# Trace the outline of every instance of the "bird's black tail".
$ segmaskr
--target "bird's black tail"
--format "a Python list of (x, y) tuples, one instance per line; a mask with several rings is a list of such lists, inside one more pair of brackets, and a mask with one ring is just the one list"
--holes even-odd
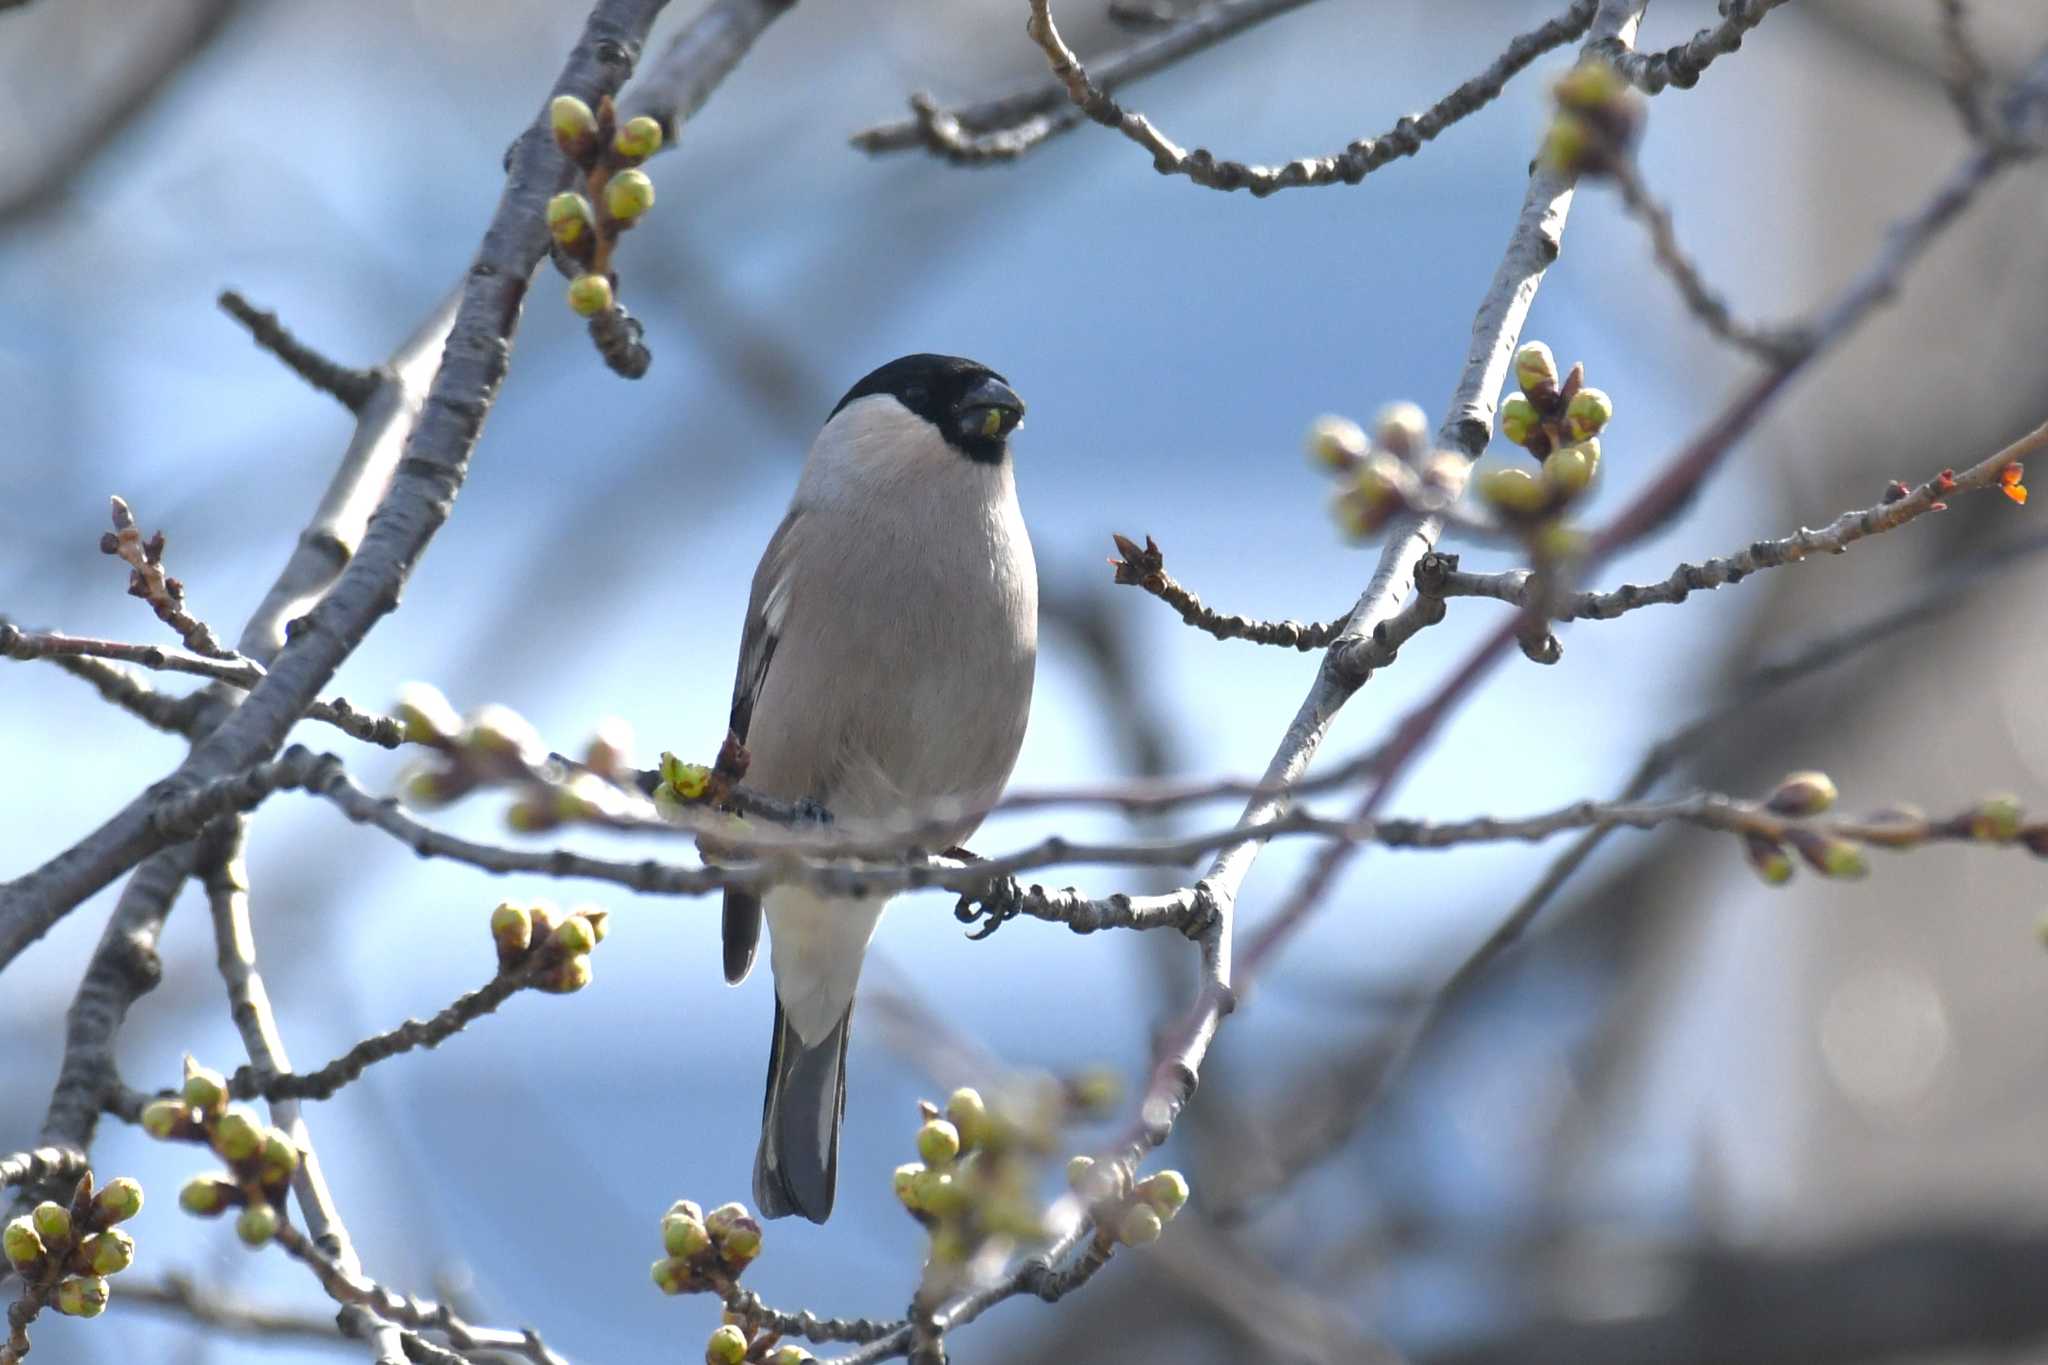
[(755, 1201), (765, 1217), (773, 1218), (798, 1213), (819, 1224), (827, 1219), (834, 1203), (838, 1143), (845, 1102), (845, 1072), (851, 1005), (834, 1028), (814, 1046), (806, 1046), (788, 1021), (778, 999), (759, 1144), (753, 1181)]

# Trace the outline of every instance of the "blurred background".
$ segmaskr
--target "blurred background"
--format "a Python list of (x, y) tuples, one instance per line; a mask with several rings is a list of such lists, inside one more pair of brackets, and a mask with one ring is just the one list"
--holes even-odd
[[(962, 103), (1044, 73), (1014, 0), (803, 5), (777, 24), (653, 171), (662, 200), (622, 250), (623, 291), (656, 357), (639, 384), (606, 372), (543, 273), (457, 513), (336, 689), (380, 709), (409, 678), (520, 710), (566, 751), (615, 714), (656, 750), (709, 756), (722, 734), (747, 581), (821, 419), (856, 377), (907, 350), (966, 353), (1003, 370), (1032, 406), (1016, 459), (1050, 609), (1020, 787), (1127, 774), (1255, 775), (1313, 677), (1315, 657), (1212, 640), (1107, 580), (1111, 532), (1157, 536), (1174, 574), (1226, 611), (1321, 620), (1349, 609), (1374, 559), (1335, 537), (1299, 438), (1312, 417), (1411, 398), (1439, 418), (1521, 198), (1558, 53), (1482, 113), (1357, 188), (1229, 197), (1156, 176), (1136, 147), (1090, 125), (1003, 169), (860, 155), (845, 140), (920, 88)], [(1686, 831), (1611, 840), (1367, 1111), (1357, 1098), (1415, 1007), (1535, 883), (1557, 847), (1362, 856), (1225, 1030), (1168, 1159), (1194, 1183), (1192, 1213), (1060, 1307), (1007, 1303), (954, 1343), (967, 1360), (1355, 1360), (1380, 1348), (1449, 1361), (2048, 1359), (2048, 965), (2034, 943), (2048, 880), (2025, 856), (1946, 847), (1879, 861), (1869, 881), (1763, 890), (1726, 840)], [(75, 0), (0, 17), (0, 609), (22, 623), (145, 641), (164, 636), (95, 547), (112, 492), (165, 532), (194, 610), (230, 635), (261, 598), (348, 438), (348, 416), (256, 349), (212, 301), (233, 286), (340, 361), (372, 364), (400, 342), (465, 267), (499, 192), (501, 159), (580, 30), (584, 6), (547, 0), (388, 0), (372, 5)], [(720, 985), (715, 908), (424, 864), (322, 805), (283, 796), (253, 819), (255, 929), (292, 1057), (303, 1069), (488, 977), (487, 911), (501, 896), (597, 899), (615, 913), (591, 991), (521, 999), (439, 1050), (384, 1065), (306, 1117), (369, 1273), (421, 1294), (454, 1288), (482, 1321), (532, 1324), (572, 1359), (694, 1358), (715, 1310), (646, 1283), (669, 1201), (745, 1199), (771, 1012), (767, 977)], [(2048, 799), (2041, 555), (1976, 567), (2041, 520), (1984, 496), (1847, 555), (1565, 634), (1561, 664), (1504, 666), (1403, 784), (1397, 814), (1520, 814), (1619, 789), (1648, 747), (1817, 635), (1898, 610), (1951, 570), (1961, 584), (1910, 629), (1727, 720), (1667, 784), (1759, 793), (1791, 766), (1832, 772), (1852, 809), (1908, 800), (1940, 812), (2001, 789)], [(1942, 89), (1933, 2), (1846, 0), (1785, 8), (1700, 82), (1653, 101), (1641, 164), (1689, 248), (1747, 318), (1796, 319), (1841, 285), (1968, 147)], [(856, 1023), (839, 1208), (826, 1227), (776, 1223), (747, 1282), (778, 1306), (894, 1317), (914, 1285), (924, 1239), (890, 1195), (889, 1169), (907, 1158), (939, 1026), (1010, 1064), (1144, 1076), (1151, 1032), (1192, 988), (1189, 946), (1021, 921), (970, 945), (941, 897), (911, 898), (884, 922)], [(2037, 165), (2004, 176), (1852, 342), (1796, 387), (1687, 514), (1601, 576), (1637, 580), (1871, 503), (1887, 482), (1977, 460), (2045, 415), (2048, 182)], [(1122, 93), (1180, 141), (1253, 162), (1328, 152), (1442, 96), (1557, 3), (1322, 0)], [(1749, 371), (1693, 324), (1609, 191), (1583, 190), (1528, 328), (1617, 398), (1595, 519), (1623, 502)], [(31, 867), (94, 826), (183, 752), (45, 664), (0, 669), (0, 876)], [(110, 1124), (96, 1164), (146, 1183), (137, 1277), (179, 1270), (234, 1297), (328, 1313), (302, 1269), (177, 1213), (171, 1191), (206, 1160)], [(32, 1145), (56, 1070), (63, 1011), (113, 898), (85, 905), (0, 979), (0, 1153)], [(168, 922), (165, 978), (121, 1036), (129, 1084), (170, 1084), (183, 1051), (226, 1069), (241, 1061), (196, 888)], [(234, 1340), (120, 1301), (102, 1322), (41, 1321), (37, 1360), (316, 1361), (334, 1347)], [(1368, 746), (1498, 621), (1496, 604), (1462, 601), (1344, 710), (1326, 754)], [(2048, 39), (2048, 11), (1983, 3), (1971, 8), (1996, 74), (2011, 74)], [(976, 847), (1128, 832), (1109, 815), (1030, 812), (990, 822)], [(1276, 845), (1245, 888), (1243, 923), (1271, 914), (1305, 857)], [(1669, 46), (1716, 17), (1705, 0), (1654, 6), (1643, 45)], [(1091, 4), (1060, 14), (1084, 57), (1129, 41)], [(452, 829), (507, 839), (487, 798), (436, 818)], [(1114, 868), (1060, 872), (1096, 894), (1148, 885)], [(387, 790), (399, 761), (351, 747), (351, 770)]]

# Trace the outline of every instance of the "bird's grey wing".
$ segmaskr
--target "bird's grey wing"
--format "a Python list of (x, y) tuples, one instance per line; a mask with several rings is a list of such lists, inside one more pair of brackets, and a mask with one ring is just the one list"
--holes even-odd
[[(738, 661), (729, 722), (731, 734), (743, 744), (747, 740), (756, 703), (762, 692), (775, 654), (791, 588), (790, 571), (800, 513), (792, 507), (769, 542), (754, 576)], [(762, 909), (757, 893), (728, 889), (724, 894), (722, 925), (725, 978), (734, 985), (746, 978), (756, 954), (762, 926)]]

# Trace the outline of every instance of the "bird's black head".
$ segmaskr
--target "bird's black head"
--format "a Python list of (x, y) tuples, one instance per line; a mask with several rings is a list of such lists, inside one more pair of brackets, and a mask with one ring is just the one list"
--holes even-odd
[(861, 398), (882, 395), (893, 397), (906, 408), (932, 424), (949, 444), (969, 459), (995, 465), (1004, 458), (1007, 436), (1020, 424), (1026, 408), (1001, 375), (976, 362), (958, 357), (913, 353), (879, 367), (853, 386), (834, 408), (833, 415)]

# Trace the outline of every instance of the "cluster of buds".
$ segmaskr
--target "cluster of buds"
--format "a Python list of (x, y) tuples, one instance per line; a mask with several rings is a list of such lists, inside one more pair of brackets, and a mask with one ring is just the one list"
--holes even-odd
[(1599, 468), (1601, 452), (1599, 434), (1613, 417), (1613, 403), (1604, 391), (1584, 385), (1584, 364), (1575, 364), (1561, 380), (1552, 350), (1542, 342), (1528, 342), (1517, 351), (1513, 361), (1518, 388), (1499, 405), (1499, 428), (1503, 436), (1542, 462), (1536, 473), (1517, 467), (1494, 468), (1480, 479), (1479, 494), (1505, 521), (1526, 527), (1550, 520), (1589, 487)]
[(1359, 540), (1372, 535), (1398, 513), (1410, 510), (1432, 510), (1450, 502), (1461, 484), (1464, 461), (1454, 453), (1433, 450), (1425, 414), (1414, 403), (1398, 402), (1385, 406), (1376, 417), (1371, 437), (1358, 423), (1341, 416), (1321, 416), (1311, 426), (1305, 443), (1311, 461), (1340, 480), (1331, 504), (1332, 515), (1348, 539)]
[(616, 276), (610, 260), (620, 234), (632, 228), (655, 203), (654, 184), (639, 166), (662, 146), (663, 132), (659, 121), (643, 115), (619, 123), (610, 97), (603, 97), (595, 110), (575, 95), (560, 95), (550, 104), (550, 123), (557, 145), (582, 174), (585, 190), (560, 192), (549, 201), (546, 214), (558, 268), (571, 279), (567, 300), (574, 313), (587, 318), (610, 312), (615, 305)]
[(406, 741), (434, 751), (432, 756), (413, 764), (400, 779), (400, 791), (410, 806), (430, 809), (446, 805), (481, 787), (511, 785), (521, 789), (506, 809), (506, 823), (519, 832), (538, 832), (565, 823), (612, 823), (631, 819), (638, 800), (631, 790), (631, 729), (617, 717), (601, 721), (577, 766), (555, 762), (535, 727), (511, 707), (489, 703), (463, 718), (437, 688), (420, 682), (402, 687), (396, 708)]
[(508, 901), (497, 905), (489, 922), (502, 976), (530, 969), (536, 973), (531, 983), (536, 989), (557, 994), (573, 993), (590, 984), (593, 978), (590, 954), (605, 936), (609, 912), (592, 905), (575, 906), (565, 916), (543, 901), (524, 906)]
[(144, 1131), (160, 1140), (205, 1143), (228, 1165), (228, 1170), (195, 1176), (180, 1189), (180, 1208), (199, 1217), (216, 1217), (237, 1208), (236, 1232), (245, 1245), (257, 1249), (271, 1241), (282, 1221), (285, 1195), (300, 1162), (300, 1152), (284, 1129), (264, 1125), (250, 1108), (229, 1104), (229, 1084), (220, 1073), (200, 1066), (189, 1056), (185, 1059), (183, 1084), (179, 1095), (154, 1100), (141, 1112)]
[(1134, 1181), (1130, 1169), (1121, 1162), (1099, 1161), (1085, 1154), (1072, 1157), (1066, 1170), (1069, 1187), (1089, 1205), (1100, 1239), (1129, 1246), (1142, 1246), (1157, 1240), (1165, 1225), (1186, 1205), (1190, 1191), (1185, 1177), (1176, 1170), (1164, 1170)]
[[(1895, 850), (1913, 849), (1937, 840), (2023, 846), (2036, 856), (2048, 858), (2048, 821), (2027, 822), (2020, 802), (2010, 795), (1993, 795), (1948, 818), (1931, 818), (1916, 807), (1900, 804), (1874, 811), (1846, 825), (1856, 837), (1786, 822), (1767, 830), (1748, 830), (1742, 835), (1749, 864), (1768, 885), (1784, 885), (1794, 872), (1794, 854), (1823, 876), (1853, 879), (1867, 874), (1865, 844)], [(1806, 820), (1831, 810), (1837, 799), (1837, 787), (1825, 773), (1806, 771), (1787, 775), (1764, 802), (1765, 811), (1788, 821)]]
[(1619, 159), (1629, 155), (1644, 122), (1645, 102), (1613, 66), (1596, 58), (1587, 58), (1566, 74), (1553, 88), (1555, 111), (1540, 154), (1543, 165), (1554, 172), (1578, 175), (1598, 175), (1611, 169)]
[(955, 1292), (980, 1273), (1001, 1266), (1018, 1244), (1042, 1242), (1048, 1233), (1037, 1192), (1041, 1172), (1056, 1150), (1058, 1130), (1073, 1107), (1066, 1088), (1046, 1077), (1005, 1087), (991, 1104), (974, 1088), (955, 1089), (943, 1109), (921, 1100), (914, 1144), (919, 1160), (898, 1167), (893, 1174), (893, 1191), (908, 1212), (929, 1231), (930, 1245), (921, 1297), (932, 1299)]
[[(1868, 865), (1861, 846), (1855, 841), (1803, 826), (1788, 825), (1776, 836), (1750, 830), (1743, 835), (1746, 856), (1751, 866), (1768, 885), (1782, 885), (1789, 881), (1795, 870), (1791, 854), (1795, 852), (1817, 872), (1833, 878), (1854, 879), (1867, 875)], [(1772, 814), (1796, 819), (1807, 819), (1828, 812), (1838, 800), (1838, 789), (1827, 773), (1801, 770), (1785, 777), (1765, 800), (1765, 809)]]
[(706, 1365), (741, 1365), (745, 1362), (759, 1362), (763, 1365), (809, 1365), (817, 1359), (811, 1352), (796, 1344), (781, 1341), (779, 1334), (766, 1330), (755, 1332), (736, 1314), (728, 1309), (725, 1321), (710, 1334), (705, 1351)]
[(0, 1239), (7, 1262), (60, 1313), (81, 1318), (97, 1317), (108, 1304), (110, 1289), (107, 1277), (126, 1269), (133, 1261), (135, 1242), (118, 1224), (134, 1218), (144, 1202), (138, 1181), (121, 1176), (96, 1191), (90, 1171), (81, 1176), (68, 1203), (42, 1201), (30, 1213), (8, 1222)]

